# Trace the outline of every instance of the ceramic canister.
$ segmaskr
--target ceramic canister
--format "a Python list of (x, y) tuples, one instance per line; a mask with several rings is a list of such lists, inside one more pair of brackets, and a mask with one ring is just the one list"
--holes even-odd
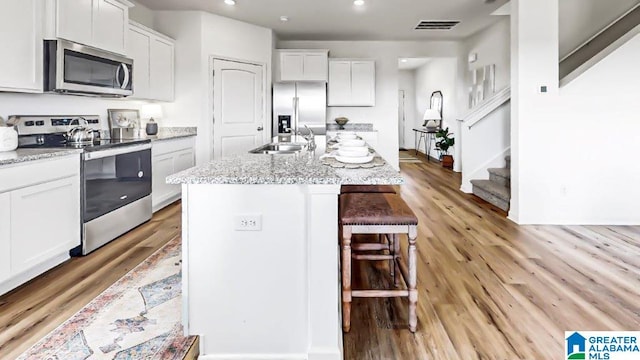
[(9, 151), (14, 151), (18, 146), (18, 134), (16, 130), (12, 127), (8, 127), (0, 126), (0, 152)]

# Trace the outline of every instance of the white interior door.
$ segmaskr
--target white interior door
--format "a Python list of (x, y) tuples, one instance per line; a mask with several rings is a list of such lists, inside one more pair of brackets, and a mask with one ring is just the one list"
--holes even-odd
[(406, 120), (405, 107), (405, 95), (404, 90), (399, 90), (398, 109), (398, 124), (399, 142), (399, 146), (401, 149), (405, 149), (405, 124)]
[(263, 67), (258, 65), (215, 59), (214, 64), (213, 97), (214, 107), (214, 123), (213, 146), (214, 159), (245, 153), (254, 148), (266, 142), (265, 136), (264, 109), (265, 90), (263, 86)]

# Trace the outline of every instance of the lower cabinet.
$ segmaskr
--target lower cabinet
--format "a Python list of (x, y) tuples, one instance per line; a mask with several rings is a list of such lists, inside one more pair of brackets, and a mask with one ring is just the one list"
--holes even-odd
[(0, 169), (0, 178), (4, 179), (0, 187), (0, 294), (5, 293), (68, 259), (70, 249), (80, 245), (81, 219), (80, 206), (80, 163), (79, 154), (69, 157), (29, 162)]
[(181, 185), (166, 184), (166, 177), (173, 174), (190, 168), (195, 165), (195, 137), (189, 137), (165, 140), (160, 140), (153, 142), (152, 147), (152, 206), (154, 213), (181, 198)]

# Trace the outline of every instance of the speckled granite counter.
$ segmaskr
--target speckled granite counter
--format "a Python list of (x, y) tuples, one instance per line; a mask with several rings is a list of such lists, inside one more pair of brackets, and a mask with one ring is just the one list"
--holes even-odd
[(404, 183), (402, 176), (388, 164), (370, 169), (335, 169), (320, 162), (319, 155), (324, 153), (324, 146), (319, 146), (315, 152), (311, 153), (306, 151), (296, 154), (279, 154), (275, 155), (249, 154), (213, 161), (206, 165), (194, 168), (167, 177), (167, 183), (174, 184), (316, 184), (383, 184), (398, 185)]
[(0, 166), (10, 165), (20, 163), (51, 158), (75, 154), (79, 154), (83, 151), (75, 149), (20, 149), (20, 148), (14, 151), (4, 152), (0, 152)]
[(363, 123), (348, 123), (344, 125), (344, 129), (341, 130), (339, 125), (334, 123), (327, 123), (327, 131), (335, 132), (339, 131), (343, 131), (366, 132), (378, 132), (373, 128), (373, 124)]
[(157, 135), (147, 135), (143, 138), (149, 139), (153, 142), (185, 137), (197, 136), (197, 127), (159, 127)]

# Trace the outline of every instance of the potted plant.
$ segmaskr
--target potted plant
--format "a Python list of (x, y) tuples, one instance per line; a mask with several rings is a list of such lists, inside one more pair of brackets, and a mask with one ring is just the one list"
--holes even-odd
[(453, 156), (449, 154), (449, 149), (455, 144), (455, 140), (452, 133), (449, 133), (449, 128), (447, 128), (438, 130), (436, 133), (436, 147), (440, 154), (440, 161), (442, 162), (442, 166), (448, 168), (453, 168)]

